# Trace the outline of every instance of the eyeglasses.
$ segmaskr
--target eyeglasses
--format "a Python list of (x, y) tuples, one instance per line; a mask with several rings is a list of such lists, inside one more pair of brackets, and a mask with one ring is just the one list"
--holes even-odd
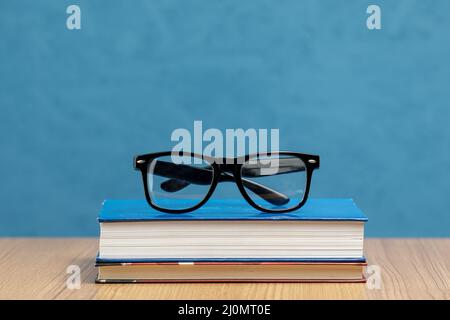
[(319, 168), (320, 162), (319, 156), (293, 152), (273, 152), (265, 154), (256, 154), (235, 158), (215, 158), (192, 153), (170, 151), (135, 156), (134, 161), (134, 169), (141, 171), (143, 180), (146, 199), (150, 206), (160, 211), (168, 213), (186, 213), (197, 209), (207, 202), (213, 193), (218, 183), (227, 182), (235, 182), (245, 200), (252, 206), (260, 211), (274, 213), (282, 213), (299, 209), (307, 201), (313, 170)]

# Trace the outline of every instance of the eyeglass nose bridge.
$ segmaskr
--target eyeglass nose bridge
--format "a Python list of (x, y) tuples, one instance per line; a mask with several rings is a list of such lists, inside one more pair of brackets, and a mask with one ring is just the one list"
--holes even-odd
[[(241, 170), (241, 166), (239, 164), (227, 163), (220, 163), (222, 164), (217, 164), (218, 174), (222, 181), (237, 181), (239, 178), (239, 171)], [(229, 177), (224, 180), (222, 180), (222, 177)]]

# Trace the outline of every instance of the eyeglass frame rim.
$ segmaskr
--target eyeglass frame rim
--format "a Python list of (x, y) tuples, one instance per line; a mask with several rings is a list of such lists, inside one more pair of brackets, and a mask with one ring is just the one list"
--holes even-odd
[[(314, 170), (320, 168), (320, 156), (303, 153), (287, 151), (278, 151), (259, 153), (254, 153), (234, 158), (218, 158), (191, 152), (164, 151), (160, 152), (138, 155), (133, 158), (133, 168), (141, 172), (143, 181), (146, 200), (151, 207), (162, 212), (174, 214), (181, 214), (191, 212), (196, 210), (203, 206), (210, 198), (214, 192), (219, 182), (219, 177), (223, 171), (221, 167), (233, 167), (230, 171), (235, 179), (235, 183), (244, 199), (254, 208), (262, 212), (275, 214), (291, 212), (299, 209), (305, 204), (308, 198), (311, 184), (312, 175)], [(306, 181), (305, 192), (302, 201), (294, 207), (280, 210), (271, 210), (257, 205), (247, 193), (243, 184), (242, 179), (241, 171), (243, 164), (252, 158), (263, 156), (272, 156), (275, 155), (281, 155), (294, 156), (300, 158), (304, 163), (306, 167)], [(155, 158), (173, 155), (184, 157), (193, 157), (202, 159), (209, 163), (213, 169), (213, 177), (211, 184), (207, 193), (203, 200), (191, 208), (181, 209), (170, 209), (160, 207), (153, 202), (148, 189), (148, 174), (147, 176), (148, 167)], [(219, 159), (223, 162), (218, 163)]]

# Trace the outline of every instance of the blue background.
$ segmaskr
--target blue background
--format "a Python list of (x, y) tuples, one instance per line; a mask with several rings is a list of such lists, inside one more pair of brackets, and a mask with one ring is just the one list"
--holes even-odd
[[(88, 236), (98, 234), (96, 216), (103, 198), (143, 198), (140, 176), (132, 168), (132, 155), (171, 149), (170, 133), (176, 128), (192, 128), (194, 120), (203, 120), (203, 128), (280, 128), (281, 149), (321, 154), (322, 164), (313, 181), (311, 197), (353, 197), (370, 218), (366, 231), (369, 236), (450, 236), (450, 60), (450, 0), (363, 1), (359, 0), (261, 1), (222, 0), (184, 1), (0, 1), (0, 147), (0, 235)], [(369, 31), (366, 27), (366, 7), (374, 2), (382, 8), (382, 31)], [(82, 29), (71, 31), (66, 28), (66, 6), (78, 4), (82, 11)]]

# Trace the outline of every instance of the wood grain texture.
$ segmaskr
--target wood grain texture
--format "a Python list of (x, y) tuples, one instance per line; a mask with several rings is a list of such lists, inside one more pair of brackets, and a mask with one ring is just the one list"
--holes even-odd
[[(380, 267), (381, 275), (381, 289), (368, 289), (365, 284), (352, 284), (330, 283), (326, 284), (308, 283), (264, 283), (180, 284), (95, 284), (96, 271), (94, 261), (98, 246), (98, 240), (89, 238), (0, 238), (0, 299), (450, 299), (450, 239), (367, 239), (365, 249), (369, 265), (376, 265)], [(66, 286), (67, 275), (66, 270), (69, 265), (78, 265), (81, 270), (81, 289), (69, 290)]]

